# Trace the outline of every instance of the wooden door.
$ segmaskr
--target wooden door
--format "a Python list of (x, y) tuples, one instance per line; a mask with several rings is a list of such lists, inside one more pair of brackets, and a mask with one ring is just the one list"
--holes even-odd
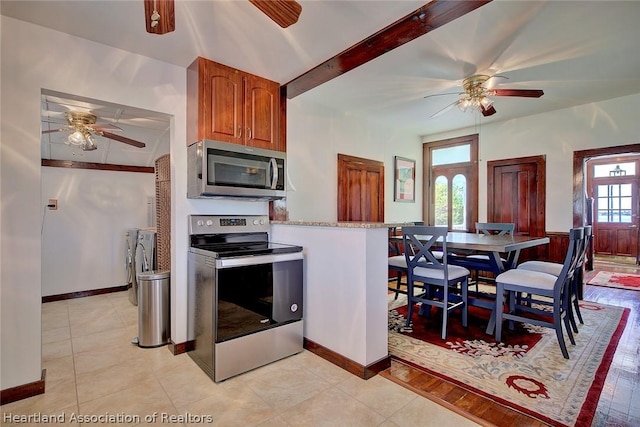
[(384, 163), (378, 161), (338, 154), (338, 221), (351, 221), (384, 222)]
[(588, 196), (594, 197), (593, 234), (593, 246), (595, 254), (638, 258), (638, 244), (640, 199), (639, 194), (640, 188), (637, 170), (640, 163), (640, 157), (630, 157), (597, 159), (588, 162)]
[[(545, 182), (546, 172), (544, 155), (522, 158), (493, 161), (487, 163), (488, 170), (487, 193), (488, 197), (487, 212), (487, 222), (515, 222), (515, 235), (523, 235), (539, 237), (545, 236), (545, 203), (546, 197)], [(543, 258), (547, 252), (548, 248), (540, 246), (521, 253), (520, 260)]]

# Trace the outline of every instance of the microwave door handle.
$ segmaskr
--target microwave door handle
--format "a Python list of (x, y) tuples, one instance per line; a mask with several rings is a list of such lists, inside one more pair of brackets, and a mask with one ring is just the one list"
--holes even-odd
[(270, 168), (270, 174), (272, 178), (270, 187), (271, 189), (275, 189), (277, 185), (278, 179), (278, 171), (277, 162), (275, 158), (271, 158), (269, 162)]

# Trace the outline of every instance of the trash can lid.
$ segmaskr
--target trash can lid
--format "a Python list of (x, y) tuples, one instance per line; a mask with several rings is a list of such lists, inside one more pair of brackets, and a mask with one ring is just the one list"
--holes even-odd
[(157, 271), (153, 270), (151, 271), (141, 272), (137, 274), (138, 281), (139, 280), (152, 280), (165, 279), (170, 277), (170, 271), (166, 270), (162, 271)]

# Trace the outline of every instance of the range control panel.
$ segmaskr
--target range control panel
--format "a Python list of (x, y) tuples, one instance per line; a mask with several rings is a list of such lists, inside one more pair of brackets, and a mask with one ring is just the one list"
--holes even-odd
[(225, 216), (211, 215), (189, 215), (189, 235), (225, 233), (265, 232), (269, 232), (269, 218), (265, 215), (253, 215), (241, 216), (229, 215)]

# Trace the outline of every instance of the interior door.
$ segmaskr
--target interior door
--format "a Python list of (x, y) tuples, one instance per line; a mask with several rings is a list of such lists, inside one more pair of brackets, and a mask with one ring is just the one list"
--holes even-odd
[[(533, 156), (524, 158), (508, 159), (488, 162), (487, 189), (488, 196), (487, 213), (487, 222), (515, 222), (514, 234), (541, 237), (545, 237), (546, 161), (544, 156)], [(522, 252), (519, 260), (536, 259), (544, 257), (547, 250), (545, 246), (538, 246)]]
[(636, 171), (636, 167), (640, 158), (636, 157), (621, 159), (607, 159), (590, 161), (588, 166), (589, 196), (594, 197), (593, 234), (593, 245), (595, 254), (624, 257), (638, 257), (638, 244), (640, 199), (639, 195), (640, 183)]
[(351, 221), (384, 222), (384, 162), (338, 154), (338, 221)]

